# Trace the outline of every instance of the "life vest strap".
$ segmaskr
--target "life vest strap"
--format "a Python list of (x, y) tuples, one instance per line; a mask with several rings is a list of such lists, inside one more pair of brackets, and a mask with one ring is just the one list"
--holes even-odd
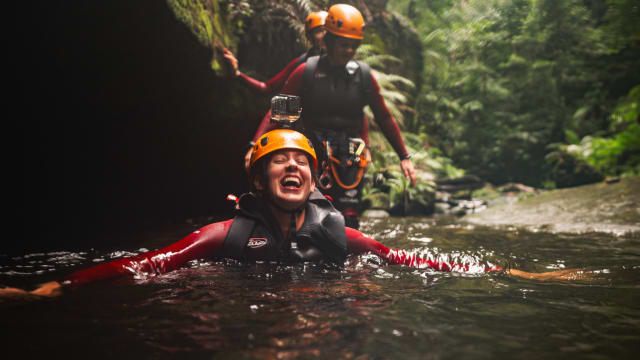
[(223, 256), (238, 260), (242, 259), (247, 240), (252, 233), (257, 222), (250, 218), (243, 216), (236, 216), (233, 220), (223, 244)]

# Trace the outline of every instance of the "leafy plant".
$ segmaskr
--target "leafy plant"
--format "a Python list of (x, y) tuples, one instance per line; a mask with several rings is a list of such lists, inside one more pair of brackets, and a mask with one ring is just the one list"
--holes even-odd
[[(390, 112), (401, 127), (404, 127), (405, 115), (414, 111), (409, 105), (409, 96), (408, 91), (414, 88), (414, 83), (408, 79), (400, 75), (387, 72), (391, 64), (396, 64), (401, 63), (400, 59), (388, 54), (381, 53), (382, 50), (371, 44), (364, 44), (358, 48), (356, 55), (358, 59), (368, 64), (372, 69), (372, 74), (380, 86), (380, 92)], [(369, 119), (373, 119), (373, 114), (368, 106), (365, 110), (365, 114)], [(377, 125), (371, 121), (370, 127), (376, 129)]]

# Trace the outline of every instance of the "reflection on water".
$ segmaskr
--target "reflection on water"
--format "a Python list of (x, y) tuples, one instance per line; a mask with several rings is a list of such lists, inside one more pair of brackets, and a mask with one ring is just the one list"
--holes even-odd
[[(577, 235), (492, 229), (437, 222), (431, 219), (365, 220), (362, 231), (392, 247), (474, 262), (490, 262), (536, 272), (579, 267), (596, 274), (595, 279), (569, 282), (539, 282), (498, 274), (459, 274), (384, 265), (376, 256), (351, 257), (344, 268), (310, 264), (288, 266), (197, 261), (182, 270), (143, 280), (122, 279), (93, 284), (51, 300), (0, 304), (4, 327), (13, 331), (3, 339), (27, 355), (58, 355), (106, 358), (116, 356), (151, 358), (262, 359), (319, 358), (363, 359), (450, 359), (462, 357), (487, 358), (617, 358), (634, 354), (640, 343), (640, 240), (636, 237), (618, 237), (598, 233)], [(167, 243), (161, 235), (142, 244), (134, 244), (132, 252), (57, 252), (0, 258), (0, 284), (22, 286), (52, 279), (76, 269), (114, 258), (136, 254)]]

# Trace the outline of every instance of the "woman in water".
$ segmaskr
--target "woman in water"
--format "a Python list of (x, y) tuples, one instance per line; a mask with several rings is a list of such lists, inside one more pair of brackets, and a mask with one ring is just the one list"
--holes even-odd
[(262, 261), (272, 261), (284, 263), (309, 262), (329, 262), (342, 265), (348, 255), (375, 254), (389, 264), (456, 272), (484, 272), (503, 271), (511, 275), (537, 280), (558, 279), (575, 279), (581, 272), (577, 270), (566, 270), (541, 273), (531, 273), (513, 269), (506, 269), (490, 264), (462, 264), (425, 258), (416, 254), (390, 248), (354, 229), (344, 226), (344, 219), (328, 200), (316, 190), (316, 183), (313, 175), (317, 166), (317, 157), (310, 141), (301, 133), (286, 129), (277, 129), (269, 132), (260, 137), (253, 148), (249, 177), (251, 192), (241, 196), (237, 204), (237, 216), (229, 220), (211, 224), (164, 248), (131, 257), (119, 259), (75, 272), (59, 280), (43, 284), (31, 292), (15, 288), (0, 288), (0, 296), (25, 295), (54, 296), (60, 294), (63, 287), (72, 287), (118, 276), (132, 276), (136, 274), (154, 275), (169, 272), (197, 259), (234, 259), (245, 262)]

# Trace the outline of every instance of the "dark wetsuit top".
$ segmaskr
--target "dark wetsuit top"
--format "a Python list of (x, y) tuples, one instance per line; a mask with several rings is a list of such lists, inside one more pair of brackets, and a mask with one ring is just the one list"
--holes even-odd
[[(282, 232), (263, 197), (250, 193), (243, 194), (239, 199), (236, 208), (236, 214), (220, 253), (221, 257), (234, 259), (242, 261), (268, 261), (291, 262), (327, 261), (342, 265), (349, 253), (345, 232), (345, 222), (343, 216), (334, 208), (333, 204), (318, 191), (314, 191), (309, 196), (304, 209), (304, 220), (302, 226), (292, 231), (286, 236)], [(293, 222), (293, 213), (290, 218)]]
[[(243, 73), (239, 75), (250, 88), (262, 94), (268, 95), (269, 94), (273, 95), (280, 92), (289, 76), (298, 66), (306, 61), (308, 57), (316, 55), (318, 52), (313, 49), (311, 49), (293, 60), (279, 73), (265, 82), (262, 82)], [(361, 137), (367, 146), (369, 145), (369, 125), (367, 119), (363, 116), (360, 126), (362, 130)], [(269, 123), (271, 116), (270, 110), (263, 118), (262, 123)]]
[[(404, 144), (398, 125), (386, 106), (383, 98), (380, 93), (380, 87), (372, 74), (371, 79), (370, 83), (371, 89), (369, 92), (370, 99), (365, 101), (372, 109), (376, 122), (398, 155), (403, 158), (408, 154)], [(306, 63), (298, 66), (290, 75), (281, 92), (285, 94), (303, 96), (303, 77)], [(317, 71), (323, 71), (329, 80), (339, 84), (346, 71), (345, 67), (331, 67), (321, 57)], [(259, 126), (254, 136), (253, 141), (257, 141), (260, 136), (269, 131), (274, 129), (278, 126), (269, 122), (270, 116), (265, 116)], [(366, 129), (360, 124), (351, 124), (355, 127), (360, 127), (361, 137), (368, 142), (368, 133), (365, 134)], [(305, 99), (303, 99), (303, 116), (306, 116), (304, 107)], [(330, 104), (326, 104), (325, 108), (330, 108)]]

